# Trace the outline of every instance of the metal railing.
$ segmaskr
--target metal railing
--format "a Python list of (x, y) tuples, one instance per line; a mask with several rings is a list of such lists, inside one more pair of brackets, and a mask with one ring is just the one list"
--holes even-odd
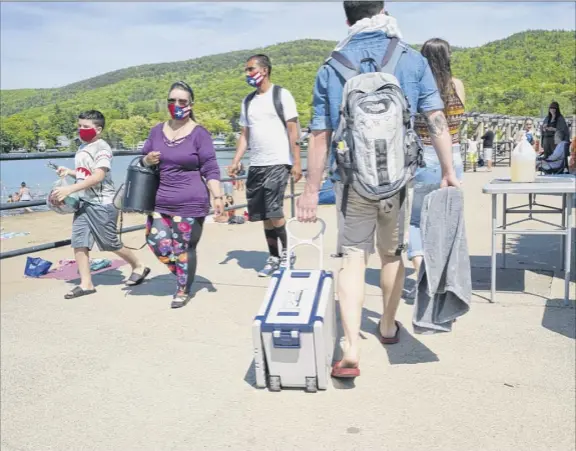
[[(494, 168), (502, 164), (505, 166), (510, 166), (511, 162), (511, 155), (514, 142), (510, 140), (502, 140), (504, 141), (494, 142), (492, 159)], [(465, 141), (460, 144), (463, 163), (463, 169), (465, 173), (471, 165), (474, 169), (474, 164), (470, 164), (468, 156), (468, 145)], [(476, 157), (483, 157), (483, 149), (479, 148)], [(479, 146), (482, 146), (482, 141), (480, 141)]]
[[(41, 251), (67, 246), (71, 244), (70, 238), (29, 247), (17, 249), (0, 253), (0, 260)], [(75, 152), (59, 152), (57, 153), (40, 153), (18, 154), (0, 154), (0, 161), (5, 161), (43, 159), (56, 159), (71, 158), (75, 156)], [(41, 200), (7, 203), (0, 204), (0, 211), (46, 205), (46, 199)], [(291, 216), (295, 217), (295, 200), (301, 193), (295, 194), (295, 183), (293, 177), (290, 177), (289, 190), (290, 188), (290, 194), (284, 196), (284, 199), (291, 199)], [(122, 234), (145, 229), (145, 224), (122, 228), (118, 234)], [(113, 156), (120, 156), (141, 155), (141, 151), (114, 151)], [(230, 178), (225, 178), (221, 179), (221, 183), (247, 179), (247, 175)], [(247, 207), (247, 204), (235, 204), (224, 209), (224, 211), (228, 211)], [(221, 148), (220, 150), (234, 150), (234, 148)], [(214, 214), (213, 209), (210, 209), (209, 214)], [(320, 190), (322, 192), (327, 190)]]
[[(33, 153), (8, 153), (0, 154), (0, 162), (5, 161), (38, 160), (46, 160), (59, 159), (74, 158), (77, 152), (35, 152)], [(29, 207), (42, 206), (46, 205), (46, 199), (38, 200), (4, 203), (0, 203), (0, 211), (10, 210)], [(118, 150), (113, 152), (113, 156), (135, 156), (142, 155), (141, 151), (133, 150)]]

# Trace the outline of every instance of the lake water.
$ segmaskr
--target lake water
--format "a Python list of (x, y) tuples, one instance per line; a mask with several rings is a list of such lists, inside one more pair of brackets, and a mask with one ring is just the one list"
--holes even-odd
[[(0, 198), (2, 203), (7, 201), (8, 195), (18, 191), (20, 187), (21, 182), (26, 182), (34, 199), (41, 198), (47, 195), (53, 184), (58, 178), (54, 171), (46, 166), (47, 162), (51, 161), (59, 166), (74, 167), (74, 162), (73, 158), (60, 159), (56, 158), (52, 160), (33, 160), (5, 161), (0, 161), (0, 171), (1, 193)], [(124, 181), (127, 167), (136, 156), (114, 156), (112, 164), (112, 177), (116, 186), (119, 187)], [(231, 164), (235, 151), (217, 151), (216, 154), (221, 170), (222, 178), (227, 177), (226, 171), (225, 167)], [(305, 169), (306, 166), (306, 158), (307, 154), (305, 150), (302, 153), (302, 164)], [(248, 166), (249, 159), (247, 155), (243, 160), (245, 166)], [(43, 210), (45, 207), (34, 207), (34, 210)], [(11, 214), (7, 211), (5, 213)]]

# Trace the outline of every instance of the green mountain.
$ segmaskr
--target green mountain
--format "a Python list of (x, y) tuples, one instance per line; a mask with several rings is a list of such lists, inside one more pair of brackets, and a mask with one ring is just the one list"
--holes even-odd
[[(214, 133), (229, 133), (236, 129), (241, 100), (252, 89), (244, 83), (243, 65), (247, 56), (256, 53), (267, 53), (273, 62), (272, 80), (291, 91), (296, 99), (303, 124), (307, 124), (310, 118), (312, 85), (318, 68), (333, 49), (335, 42), (318, 40), (299, 40), (257, 49), (232, 52), (173, 63), (151, 64), (122, 69), (55, 89), (2, 90), (0, 99), (1, 117), (0, 145), (5, 152), (12, 147), (35, 147), (40, 138), (51, 148), (59, 135), (72, 136), (76, 127), (75, 118), (78, 112), (87, 109), (100, 109), (107, 117), (107, 138), (114, 143), (122, 141), (128, 146), (146, 137), (150, 126), (166, 118), (165, 101), (170, 84), (183, 78), (193, 86), (196, 96), (195, 112), (198, 120)], [(572, 114), (576, 103), (574, 70), (576, 63), (574, 52), (574, 31), (527, 31), (475, 48), (455, 48), (453, 52), (453, 73), (463, 80), (467, 91), (467, 110), (488, 113), (540, 116), (552, 99), (559, 101), (564, 114)]]

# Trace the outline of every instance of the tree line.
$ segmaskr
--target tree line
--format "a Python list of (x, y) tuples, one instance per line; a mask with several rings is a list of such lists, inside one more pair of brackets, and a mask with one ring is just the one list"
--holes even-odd
[[(312, 107), (312, 88), (317, 70), (335, 46), (334, 41), (300, 40), (257, 49), (204, 57), (182, 62), (146, 65), (116, 71), (56, 89), (1, 91), (0, 148), (4, 153), (13, 148), (35, 149), (41, 140), (47, 148), (54, 148), (60, 136), (75, 137), (77, 114), (83, 110), (98, 109), (105, 114), (107, 122), (105, 137), (113, 145), (133, 146), (147, 137), (150, 127), (167, 118), (166, 105), (167, 90), (174, 81), (184, 79), (195, 89), (195, 116), (212, 134), (226, 134), (229, 144), (234, 144), (234, 134), (238, 129), (241, 101), (252, 89), (244, 83), (243, 65), (248, 55), (261, 52), (270, 55), (273, 64), (272, 81), (291, 90), (297, 102), (301, 125), (309, 123)], [(565, 31), (527, 31), (475, 48), (453, 48), (453, 74), (464, 81), (467, 93), (467, 111), (540, 117), (551, 100), (557, 100), (566, 115), (572, 114), (576, 100), (574, 90), (575, 80), (574, 33)]]

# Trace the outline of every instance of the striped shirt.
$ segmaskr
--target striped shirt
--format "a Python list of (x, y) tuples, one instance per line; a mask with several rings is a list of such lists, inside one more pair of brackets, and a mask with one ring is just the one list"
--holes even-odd
[[(452, 144), (460, 144), (460, 139), (459, 132), (462, 119), (463, 119), (465, 110), (464, 105), (458, 96), (453, 85), (449, 94), (447, 103), (445, 106), (444, 111), (452, 140)], [(415, 118), (414, 129), (421, 139), (424, 145), (432, 145), (432, 142), (425, 116), (418, 113)]]

